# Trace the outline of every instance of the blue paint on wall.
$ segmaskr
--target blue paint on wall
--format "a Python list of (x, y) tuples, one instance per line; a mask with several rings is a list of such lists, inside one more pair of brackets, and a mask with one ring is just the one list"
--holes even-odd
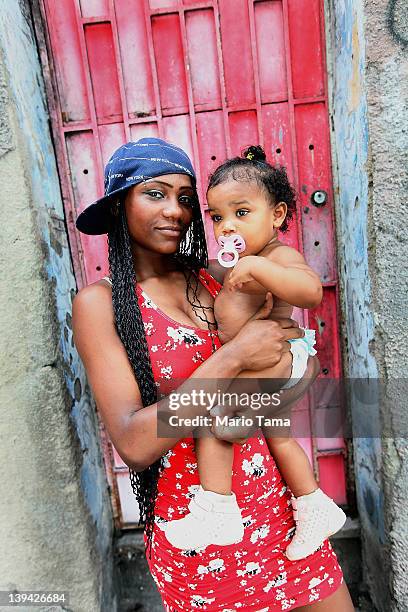
[[(347, 354), (347, 373), (350, 378), (378, 378), (378, 372), (376, 362), (369, 345), (374, 341), (374, 320), (370, 309), (371, 289), (369, 270), (369, 238), (368, 234), (369, 206), (368, 168), (369, 158), (369, 135), (367, 119), (367, 104), (364, 89), (365, 54), (363, 24), (363, 6), (361, 0), (337, 0), (332, 3), (334, 20), (333, 81), (335, 157), (337, 162), (337, 180), (338, 194), (337, 229), (339, 236), (339, 246), (338, 250), (343, 291), (343, 315), (345, 322)], [(383, 517), (383, 502), (379, 477), (381, 458), (381, 443), (376, 438), (354, 439), (355, 468), (360, 517), (382, 544), (385, 540)], [(351, 397), (353, 420), (356, 424), (359, 417), (368, 418), (365, 411), (359, 412), (359, 397)], [(378, 405), (370, 408), (369, 418), (379, 425)]]
[(16, 11), (16, 0), (3, 0), (0, 23), (0, 41), (3, 41), (5, 59), (21, 132), (25, 135), (24, 143), (26, 147), (32, 195), (44, 252), (44, 273), (53, 288), (58, 323), (60, 331), (60, 342), (55, 351), (60, 353), (67, 390), (72, 399), (72, 419), (82, 453), (81, 480), (85, 502), (97, 528), (104, 528), (106, 533), (101, 533), (97, 543), (104, 550), (108, 544), (109, 537), (106, 520), (106, 492), (107, 486), (98, 443), (98, 426), (93, 407), (89, 401), (89, 394), (85, 393), (86, 381), (84, 369), (72, 344), (72, 333), (70, 326), (72, 299), (76, 291), (64, 218), (64, 213), (54, 152), (49, 130), (47, 110), (41, 70), (30, 22), (24, 18), (20, 11)]

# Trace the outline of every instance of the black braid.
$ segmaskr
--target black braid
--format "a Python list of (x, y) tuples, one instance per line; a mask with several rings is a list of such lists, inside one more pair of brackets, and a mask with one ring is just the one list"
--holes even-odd
[[(108, 233), (108, 252), (110, 277), (112, 282), (112, 300), (117, 332), (126, 350), (140, 390), (143, 405), (148, 406), (157, 402), (157, 387), (154, 380), (151, 362), (142, 317), (137, 299), (136, 288), (137, 281), (133, 261), (125, 209), (124, 200), (114, 204), (111, 227)], [(208, 259), (204, 227), (197, 197), (193, 204), (193, 217), (188, 232), (180, 244), (178, 252), (173, 256), (182, 266), (186, 277), (187, 289), (187, 297), (194, 309), (200, 308), (201, 304), (193, 303), (197, 295), (198, 280), (196, 272), (201, 268), (208, 266)], [(163, 467), (163, 457), (141, 472), (130, 469), (130, 482), (139, 506), (140, 514), (139, 524), (144, 523), (150, 557), (154, 524), (154, 511), (157, 494), (158, 479)], [(209, 326), (215, 324), (205, 318)], [(193, 293), (193, 302), (188, 296)]]

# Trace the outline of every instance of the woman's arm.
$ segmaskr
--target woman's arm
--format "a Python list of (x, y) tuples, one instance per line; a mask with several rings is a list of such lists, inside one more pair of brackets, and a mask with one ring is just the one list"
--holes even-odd
[[(110, 289), (104, 284), (95, 283), (81, 290), (73, 301), (73, 328), (75, 344), (82, 360), (101, 416), (112, 442), (124, 462), (135, 471), (141, 471), (154, 462), (175, 445), (178, 440), (191, 434), (191, 429), (174, 428), (174, 437), (157, 438), (157, 423), (158, 409), (169, 412), (169, 397), (143, 408), (140, 391), (125, 349), (115, 329), (111, 293)], [(260, 370), (273, 365), (279, 361), (283, 350), (288, 350), (286, 340), (302, 336), (303, 332), (295, 327), (284, 330), (275, 322), (254, 320), (248, 323), (232, 341), (221, 348), (195, 370), (192, 376), (175, 390), (179, 393), (191, 391), (195, 378), (199, 388), (203, 388), (204, 378), (208, 393), (224, 392), (228, 387), (228, 379), (233, 379), (244, 369)], [(177, 412), (179, 419), (190, 418), (198, 414), (207, 415), (207, 405), (197, 406), (181, 406)]]

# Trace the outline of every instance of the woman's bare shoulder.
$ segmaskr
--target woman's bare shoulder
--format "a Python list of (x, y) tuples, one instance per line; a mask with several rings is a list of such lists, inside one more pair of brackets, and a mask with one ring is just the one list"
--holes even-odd
[(113, 321), (112, 290), (109, 282), (103, 278), (82, 288), (75, 296), (73, 302), (73, 314), (74, 320), (79, 318), (88, 317), (104, 318), (105, 322), (109, 320)]

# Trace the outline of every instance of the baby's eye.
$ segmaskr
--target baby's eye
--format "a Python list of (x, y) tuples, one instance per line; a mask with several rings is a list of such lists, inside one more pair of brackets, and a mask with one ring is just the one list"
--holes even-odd
[(236, 211), (236, 215), (240, 217), (240, 216), (244, 216), (249, 213), (249, 211), (244, 209), (240, 209)]
[(219, 215), (213, 215), (212, 217), (211, 215), (211, 219), (214, 223), (218, 223), (221, 219), (222, 217)]
[(146, 191), (147, 195), (148, 195), (155, 199), (159, 199), (164, 196), (163, 195), (162, 192), (161, 192), (157, 190), (151, 190), (147, 192)]

